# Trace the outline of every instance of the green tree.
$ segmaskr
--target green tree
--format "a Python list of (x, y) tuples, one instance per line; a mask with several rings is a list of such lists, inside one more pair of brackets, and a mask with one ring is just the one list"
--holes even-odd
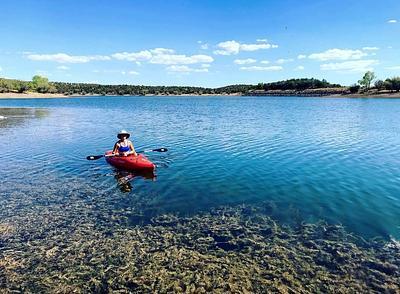
[(22, 81), (17, 81), (15, 86), (15, 90), (19, 93), (23, 93), (27, 91), (28, 89), (29, 91), (29, 86), (28, 82)]
[(0, 77), (0, 93), (4, 93), (9, 92), (11, 91), (11, 87), (10, 80), (2, 79)]
[(48, 78), (39, 75), (35, 75), (32, 79), (31, 86), (32, 89), (40, 93), (45, 93), (49, 92), (50, 88), (50, 84), (49, 83)]
[(362, 79), (357, 82), (367, 90), (369, 90), (370, 87), (372, 82), (376, 77), (376, 75), (371, 71), (367, 71), (364, 75)]

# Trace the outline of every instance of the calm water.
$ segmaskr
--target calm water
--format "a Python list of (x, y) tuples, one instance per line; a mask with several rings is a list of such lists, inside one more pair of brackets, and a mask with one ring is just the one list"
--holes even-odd
[[(269, 202), (271, 217), (288, 224), (323, 219), (333, 223), (342, 223), (351, 231), (367, 236), (400, 237), (400, 130), (399, 125), (400, 99), (334, 99), (283, 97), (248, 98), (192, 97), (94, 97), (90, 98), (61, 99), (0, 100), (0, 115), (8, 117), (0, 120), (0, 206), (4, 208), (18, 192), (30, 197), (30, 204), (52, 205), (54, 201), (73, 201), (72, 194), (92, 202), (108, 201), (114, 208), (133, 207), (145, 217), (168, 211), (187, 214), (224, 204)], [(158, 166), (155, 180), (116, 171), (103, 160), (87, 161), (85, 157), (92, 154), (101, 154), (113, 146), (116, 134), (122, 128), (132, 132), (132, 138), (137, 149), (168, 147), (169, 153), (146, 153)], [(140, 220), (132, 218), (133, 223)]]

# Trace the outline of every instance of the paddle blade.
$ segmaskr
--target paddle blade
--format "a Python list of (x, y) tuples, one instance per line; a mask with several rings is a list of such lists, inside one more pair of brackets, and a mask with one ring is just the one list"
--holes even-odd
[(104, 155), (90, 155), (92, 156), (87, 156), (86, 159), (89, 160), (96, 160), (102, 157), (104, 157)]
[(159, 152), (166, 152), (169, 150), (166, 148), (157, 148), (159, 149), (154, 149), (150, 151)]

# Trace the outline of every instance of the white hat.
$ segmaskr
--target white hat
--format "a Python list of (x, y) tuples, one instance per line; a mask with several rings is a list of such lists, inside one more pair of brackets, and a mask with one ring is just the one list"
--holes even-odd
[(130, 136), (130, 135), (126, 130), (122, 130), (117, 134), (117, 138), (121, 139), (121, 136), (124, 135), (127, 137), (125, 138), (129, 138)]

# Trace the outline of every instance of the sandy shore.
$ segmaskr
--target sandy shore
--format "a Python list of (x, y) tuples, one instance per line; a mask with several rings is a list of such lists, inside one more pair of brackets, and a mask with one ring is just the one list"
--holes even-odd
[[(30, 93), (14, 93), (10, 92), (12, 93), (0, 93), (0, 99), (17, 99), (40, 98), (68, 98), (85, 97), (102, 96), (106, 97), (125, 96), (133, 96), (131, 95), (99, 95), (101, 94), (95, 95), (97, 94), (91, 95), (75, 95), (53, 94), (47, 94), (28, 92)], [(233, 94), (228, 94), (224, 95), (220, 94), (209, 94), (197, 95), (193, 94), (171, 95), (156, 95), (150, 94), (144, 96), (154, 97), (158, 97), (179, 96), (183, 96), (181, 97), (190, 96), (206, 97), (213, 96), (241, 96), (241, 94), (239, 93), (235, 93)]]
[[(70, 98), (83, 97), (102, 96), (100, 95), (75, 95), (53, 94), (46, 94), (30, 92), (26, 93), (12, 93), (0, 93), (0, 99), (17, 99), (40, 98)], [(349, 94), (345, 95), (341, 94), (322, 96), (317, 97), (330, 98), (400, 98), (400, 92), (395, 92), (393, 93), (389, 93), (367, 94)], [(209, 94), (197, 95), (193, 94), (171, 95), (157, 95), (149, 94), (144, 96), (157, 97), (180, 96), (184, 97), (191, 96), (205, 97), (216, 96), (228, 96), (226, 97), (235, 96), (241, 96), (241, 93), (234, 93), (232, 94)], [(108, 97), (116, 96), (121, 96), (119, 95), (104, 95)], [(273, 95), (266, 95), (272, 97), (276, 97)], [(130, 95), (122, 95), (125, 96), (132, 96)], [(282, 95), (276, 95), (278, 97)]]
[(394, 92), (394, 93), (368, 94), (357, 94), (339, 95), (332, 95), (326, 96), (324, 97), (331, 98), (400, 98), (400, 92)]
[(27, 93), (17, 93), (11, 92), (9, 93), (0, 93), (0, 99), (12, 99), (19, 98), (17, 99), (32, 98), (69, 98), (72, 97), (67, 95), (61, 94), (46, 94), (29, 92)]

